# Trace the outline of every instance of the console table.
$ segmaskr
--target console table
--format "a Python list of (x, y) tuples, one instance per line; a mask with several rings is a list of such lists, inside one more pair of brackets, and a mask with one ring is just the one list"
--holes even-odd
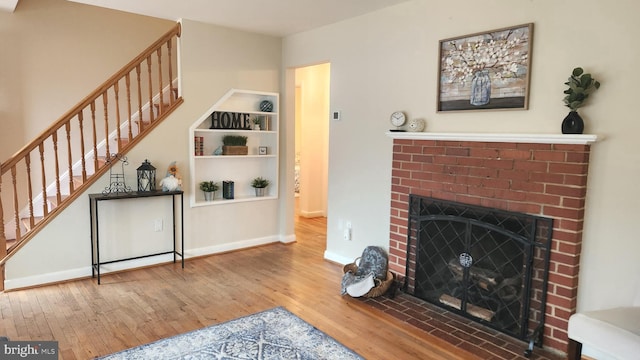
[[(173, 254), (173, 261), (175, 264), (177, 256), (181, 256), (181, 264), (184, 269), (184, 225), (183, 202), (183, 191), (158, 191), (103, 194), (89, 194), (90, 206), (91, 237), (92, 259), (92, 278), (97, 276), (97, 281), (100, 285), (100, 266), (106, 264), (149, 257), (168, 254)], [(142, 199), (159, 196), (171, 196), (172, 200), (173, 218), (173, 250), (169, 251), (126, 258), (101, 262), (100, 257), (99, 244), (99, 203), (103, 201), (129, 199)], [(180, 251), (177, 250), (176, 207), (176, 198), (179, 198), (180, 215), (180, 240), (181, 242)]]

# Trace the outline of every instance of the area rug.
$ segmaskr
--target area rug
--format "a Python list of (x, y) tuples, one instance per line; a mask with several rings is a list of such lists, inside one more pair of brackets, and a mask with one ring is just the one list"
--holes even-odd
[(278, 307), (258, 313), (175, 336), (99, 358), (111, 360), (120, 359), (225, 359), (259, 360), (292, 359), (364, 359), (354, 352), (282, 307)]

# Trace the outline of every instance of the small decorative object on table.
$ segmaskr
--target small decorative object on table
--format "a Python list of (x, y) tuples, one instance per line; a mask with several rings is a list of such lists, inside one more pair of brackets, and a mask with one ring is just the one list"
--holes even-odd
[(408, 124), (409, 131), (414, 132), (420, 132), (424, 130), (425, 126), (425, 121), (422, 119), (411, 119)]
[(390, 121), (392, 125), (396, 127), (395, 129), (391, 129), (390, 131), (395, 132), (401, 132), (405, 130), (400, 129), (400, 126), (404, 125), (405, 121), (406, 121), (406, 117), (404, 113), (400, 111), (396, 111), (391, 114)]
[(171, 191), (180, 190), (182, 185), (181, 181), (182, 179), (174, 160), (169, 166), (165, 177), (160, 182), (163, 191)]
[(234, 181), (223, 181), (223, 198), (226, 199), (234, 199)]
[(565, 83), (568, 87), (564, 92), (566, 95), (563, 100), (566, 106), (572, 110), (570, 112), (565, 118), (562, 123), (562, 134), (582, 134), (584, 129), (584, 124), (583, 120), (578, 113), (577, 109), (583, 106), (590, 94), (600, 88), (600, 83), (592, 78), (591, 74), (587, 73), (580, 67), (573, 68), (572, 74)]
[(257, 131), (261, 130), (261, 119), (259, 116), (255, 116), (252, 120), (253, 124), (253, 130), (257, 130)]
[(156, 190), (156, 169), (146, 158), (141, 166), (137, 168), (137, 176), (138, 192), (147, 192)]
[(261, 155), (267, 155), (267, 147), (265, 146), (259, 146), (258, 150), (258, 154)]
[(219, 186), (216, 182), (212, 181), (202, 181), (199, 185), (200, 191), (201, 189), (204, 193), (204, 197), (205, 201), (210, 201), (214, 200), (215, 196), (215, 192), (219, 190)]
[(273, 109), (273, 104), (271, 101), (267, 100), (263, 100), (262, 102), (261, 100), (259, 107), (260, 107), (260, 111), (267, 112), (271, 112)]
[(270, 184), (270, 181), (261, 177), (257, 177), (252, 180), (251, 186), (255, 188), (255, 193), (256, 197), (261, 197), (265, 196), (266, 191), (266, 187)]
[(247, 140), (247, 136), (235, 135), (225, 135), (222, 139), (223, 145), (222, 150), (223, 148), (223, 155), (248, 155), (248, 147), (246, 146)]
[[(113, 153), (107, 158), (106, 162), (109, 167), (110, 175), (110, 182), (109, 186), (105, 188), (102, 192), (104, 195), (124, 193), (128, 193), (132, 191), (131, 188), (126, 185), (124, 175), (124, 165), (128, 165), (128, 161), (126, 157), (121, 154), (117, 154)], [(121, 171), (122, 172), (118, 173), (111, 164), (118, 161), (121, 163)]]

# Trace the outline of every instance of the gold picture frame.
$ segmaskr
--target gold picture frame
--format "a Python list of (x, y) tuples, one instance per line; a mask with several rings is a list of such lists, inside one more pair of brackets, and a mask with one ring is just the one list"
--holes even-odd
[(500, 110), (498, 109), (524, 110), (528, 109), (529, 87), (533, 33), (533, 23), (509, 27), (447, 39), (439, 41), (439, 71), (437, 111)]

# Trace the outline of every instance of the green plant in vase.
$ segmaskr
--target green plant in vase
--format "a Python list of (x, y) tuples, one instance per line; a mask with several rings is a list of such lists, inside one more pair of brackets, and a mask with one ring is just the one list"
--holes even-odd
[(247, 136), (237, 135), (226, 135), (222, 137), (222, 141), (223, 145), (222, 152), (223, 155), (248, 155), (248, 147), (246, 146), (247, 142)]
[(256, 196), (259, 197), (264, 196), (266, 191), (266, 187), (270, 186), (270, 181), (267, 179), (261, 177), (257, 177), (252, 180), (251, 185), (255, 190)]
[(577, 109), (583, 106), (591, 93), (600, 88), (600, 82), (594, 79), (591, 74), (587, 73), (580, 66), (573, 69), (571, 75), (565, 83), (568, 87), (564, 92), (565, 96), (563, 100), (566, 106), (570, 108), (570, 112), (565, 118), (562, 123), (562, 134), (581, 134), (584, 129), (584, 124), (583, 120), (578, 113)]
[(247, 140), (247, 136), (235, 135), (227, 135), (223, 136), (222, 141), (224, 146), (246, 146)]
[(261, 121), (262, 121), (260, 117), (258, 116), (257, 116), (253, 118), (252, 121), (254, 125), (253, 126), (253, 130), (261, 130)]
[(219, 190), (219, 186), (216, 182), (212, 181), (202, 181), (199, 185), (200, 190), (204, 191), (204, 196), (206, 201), (210, 201), (214, 199), (215, 197), (215, 192)]

